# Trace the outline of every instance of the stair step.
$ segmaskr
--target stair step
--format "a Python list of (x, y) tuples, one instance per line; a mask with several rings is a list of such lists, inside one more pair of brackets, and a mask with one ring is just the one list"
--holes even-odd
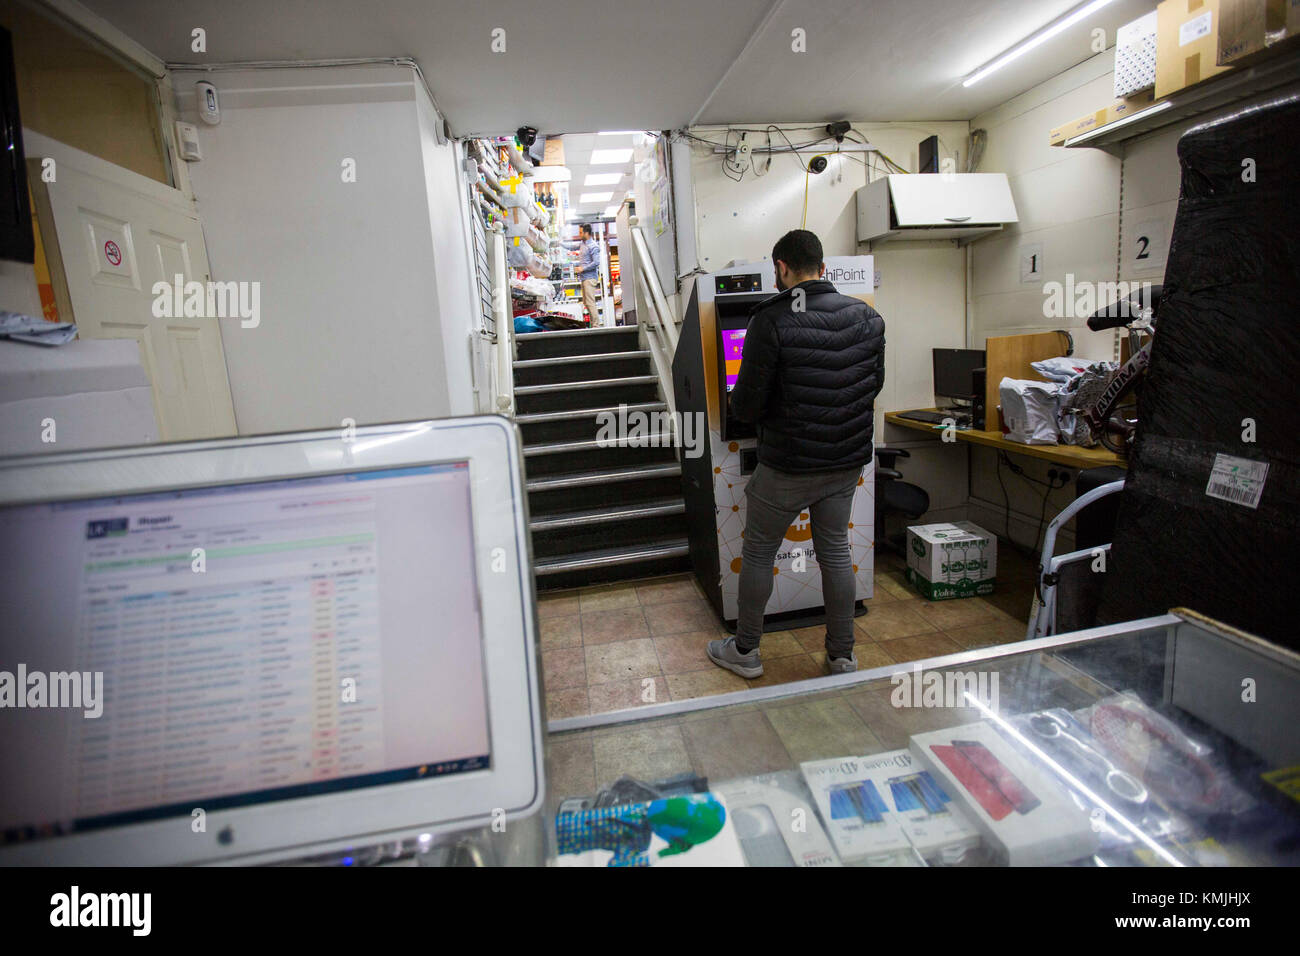
[(661, 543), (581, 552), (569, 555), (539, 559), (534, 562), (534, 573), (541, 576), (663, 559), (689, 556), (689, 544), (687, 538), (675, 538)]
[(519, 425), (588, 418), (593, 418), (602, 413), (610, 413), (619, 414), (621, 407), (629, 412), (637, 411), (646, 412), (667, 411), (667, 404), (663, 402), (651, 402), (608, 406), (550, 412), (516, 415), (515, 420)]
[(649, 359), (652, 353), (648, 350), (630, 350), (628, 351), (591, 354), (567, 355), (534, 359), (517, 360), (513, 362), (513, 369), (518, 370), (556, 366), (568, 366), (574, 364), (592, 362)]
[(673, 449), (674, 445), (671, 436), (659, 431), (620, 441), (605, 442), (598, 439), (592, 439), (570, 442), (554, 442), (524, 446), (525, 458), (534, 456), (626, 448), (640, 449), (647, 448)]
[(653, 517), (671, 516), (685, 513), (685, 502), (680, 499), (660, 499), (639, 504), (625, 505), (585, 511), (558, 513), (535, 518), (530, 523), (530, 531), (535, 533), (561, 529)]
[(564, 475), (535, 479), (527, 482), (526, 489), (528, 493), (637, 480), (681, 476), (681, 464), (672, 463), (613, 469)]
[(581, 389), (593, 389), (652, 384), (658, 383), (658, 378), (654, 375), (644, 375), (608, 379), (568, 382), (550, 383), (526, 386), (515, 386), (514, 396), (552, 393), (563, 393)]
[(616, 326), (612, 327), (601, 327), (589, 329), (578, 329), (525, 333), (515, 334), (515, 339), (520, 341), (541, 340), (552, 341), (560, 338), (580, 336), (599, 335), (635, 334), (639, 331), (637, 326)]

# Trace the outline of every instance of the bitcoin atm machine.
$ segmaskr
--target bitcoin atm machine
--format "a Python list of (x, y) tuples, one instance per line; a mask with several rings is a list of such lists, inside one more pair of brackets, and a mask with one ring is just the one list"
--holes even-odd
[[(672, 368), (677, 412), (707, 422), (706, 439), (683, 451), (682, 472), (692, 566), (707, 596), (724, 621), (731, 625), (738, 616), (738, 577), (741, 564), (746, 507), (745, 488), (757, 464), (757, 441), (754, 427), (729, 416), (727, 396), (735, 384), (742, 358), (745, 333), (752, 307), (777, 292), (772, 261), (767, 259), (727, 267), (695, 279)], [(821, 579), (806, 510), (790, 526), (775, 562), (775, 583), (766, 613), (769, 620), (813, 619), (822, 609)], [(853, 502), (849, 535), (859, 603), (873, 596), (874, 461), (866, 465)], [(874, 273), (872, 256), (827, 257), (826, 276), (841, 292), (873, 303)]]

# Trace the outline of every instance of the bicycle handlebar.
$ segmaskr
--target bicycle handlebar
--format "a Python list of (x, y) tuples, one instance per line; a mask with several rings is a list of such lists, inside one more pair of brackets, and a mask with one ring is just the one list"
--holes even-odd
[(1158, 309), (1162, 289), (1162, 285), (1154, 285), (1134, 293), (1125, 299), (1119, 299), (1096, 312), (1087, 319), (1087, 327), (1095, 332), (1124, 326), (1141, 317), (1144, 311), (1149, 310), (1154, 315)]

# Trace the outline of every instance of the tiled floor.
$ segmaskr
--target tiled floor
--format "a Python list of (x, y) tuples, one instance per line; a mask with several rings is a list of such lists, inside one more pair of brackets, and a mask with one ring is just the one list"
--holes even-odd
[[(704, 653), (707, 641), (727, 634), (692, 575), (668, 577), (545, 594), (538, 599), (548, 719), (593, 714), (824, 676), (824, 629), (818, 627), (764, 633), (761, 648), (765, 675), (751, 682), (714, 666)], [(1032, 596), (1032, 568), (1027, 560), (1008, 548), (999, 554), (998, 591), (990, 596), (932, 603), (922, 598), (905, 583), (899, 558), (878, 555), (874, 594), (865, 616), (857, 618), (855, 653), (863, 670), (1023, 639)]]

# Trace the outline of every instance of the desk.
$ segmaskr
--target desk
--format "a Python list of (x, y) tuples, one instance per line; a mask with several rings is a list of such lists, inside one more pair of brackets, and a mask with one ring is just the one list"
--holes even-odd
[[(1113, 453), (1101, 446), (1092, 448), (1070, 445), (1028, 445), (1007, 440), (997, 431), (956, 429), (954, 433), (957, 441), (990, 447), (1007, 452), (1041, 459), (1071, 468), (1082, 469), (1112, 465), (1122, 467), (1127, 467), (1127, 459)], [(886, 412), (884, 418), (887, 423), (936, 436), (941, 433), (943, 427), (923, 422), (900, 418), (900, 412)]]

